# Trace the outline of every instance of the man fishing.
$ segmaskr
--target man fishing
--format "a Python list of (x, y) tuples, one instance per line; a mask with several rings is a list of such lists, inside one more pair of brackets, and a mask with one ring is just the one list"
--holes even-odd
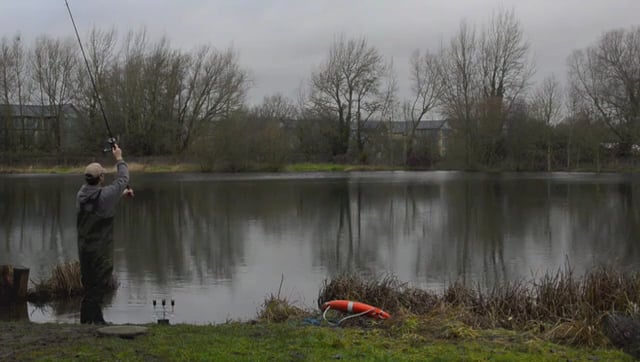
[(81, 323), (96, 324), (105, 324), (102, 312), (102, 304), (107, 293), (112, 290), (113, 256), (114, 249), (113, 240), (113, 224), (116, 207), (121, 197), (125, 196), (134, 197), (134, 191), (128, 187), (129, 179), (128, 167), (122, 157), (122, 151), (117, 144), (113, 144), (112, 153), (116, 161), (117, 175), (111, 184), (103, 187), (105, 170), (99, 163), (90, 163), (85, 170), (84, 177), (86, 182), (77, 193), (76, 204), (78, 210), (77, 221), (78, 247), (81, 271), (81, 276), (84, 292), (81, 307)]

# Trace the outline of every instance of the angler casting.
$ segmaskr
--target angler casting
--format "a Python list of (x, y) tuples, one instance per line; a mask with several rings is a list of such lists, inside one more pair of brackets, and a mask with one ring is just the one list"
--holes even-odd
[(82, 281), (84, 292), (81, 308), (81, 323), (101, 324), (105, 323), (102, 312), (102, 305), (108, 292), (112, 290), (113, 256), (114, 249), (113, 242), (114, 217), (117, 204), (122, 196), (134, 196), (133, 190), (127, 187), (129, 180), (129, 173), (127, 164), (123, 161), (121, 149), (115, 144), (112, 153), (116, 160), (117, 175), (111, 184), (103, 187), (105, 170), (99, 163), (91, 163), (86, 167), (84, 176), (86, 182), (77, 193), (76, 204), (78, 210), (77, 221), (78, 247)]

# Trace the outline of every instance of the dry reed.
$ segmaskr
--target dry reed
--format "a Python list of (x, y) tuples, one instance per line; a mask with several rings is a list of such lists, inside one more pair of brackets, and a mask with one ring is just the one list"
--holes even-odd
[[(83, 292), (83, 287), (81, 277), (80, 263), (76, 261), (61, 264), (56, 266), (52, 269), (51, 276), (47, 279), (38, 283), (34, 283), (35, 288), (29, 292), (29, 300), (40, 303), (45, 303), (57, 299), (63, 299), (81, 296)], [(109, 287), (109, 291), (117, 290), (119, 283), (115, 275), (113, 275)]]
[(308, 315), (308, 312), (296, 306), (285, 297), (281, 296), (282, 287), (284, 280), (284, 274), (281, 279), (277, 295), (270, 294), (263, 303), (261, 308), (258, 313), (258, 320), (266, 322), (273, 322), (277, 323), (286, 321), (292, 318), (297, 318)]
[(472, 287), (459, 282), (452, 283), (440, 293), (411, 288), (389, 276), (374, 280), (365, 280), (353, 275), (341, 275), (325, 281), (319, 293), (318, 305), (333, 299), (351, 299), (377, 306), (391, 313), (409, 314), (425, 316), (437, 310), (456, 310), (459, 315), (455, 318), (474, 328), (502, 328), (524, 331), (542, 332), (549, 339), (564, 343), (593, 346), (601, 346), (607, 343), (603, 333), (602, 320), (611, 313), (620, 313), (634, 317), (640, 315), (640, 275), (636, 273), (625, 273), (605, 267), (596, 268), (579, 277), (575, 276), (571, 267), (565, 268), (531, 281), (515, 281), (491, 288)]

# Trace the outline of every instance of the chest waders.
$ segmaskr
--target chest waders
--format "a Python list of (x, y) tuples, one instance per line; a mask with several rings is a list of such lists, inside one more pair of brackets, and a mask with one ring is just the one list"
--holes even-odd
[(102, 306), (105, 296), (112, 289), (113, 257), (113, 217), (101, 217), (96, 214), (100, 195), (100, 190), (94, 198), (88, 200), (80, 205), (77, 217), (78, 247), (82, 282), (84, 291), (81, 309), (81, 323), (104, 323), (102, 312)]

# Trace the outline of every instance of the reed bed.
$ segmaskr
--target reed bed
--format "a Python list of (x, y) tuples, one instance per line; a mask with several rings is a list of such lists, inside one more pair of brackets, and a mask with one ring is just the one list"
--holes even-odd
[(65, 263), (54, 267), (50, 278), (47, 283), (48, 287), (54, 295), (62, 297), (70, 297), (80, 295), (83, 289), (81, 278), (80, 262), (71, 262), (69, 263)]
[(286, 297), (281, 296), (282, 287), (284, 280), (284, 275), (282, 275), (279, 288), (276, 295), (271, 294), (269, 297), (265, 298), (260, 310), (258, 312), (258, 320), (265, 322), (276, 322), (274, 323), (284, 322), (290, 319), (300, 318), (309, 314), (308, 312), (303, 309), (298, 307)]
[[(83, 292), (83, 287), (81, 277), (80, 263), (77, 261), (60, 264), (54, 267), (49, 278), (38, 283), (34, 282), (35, 288), (29, 291), (29, 300), (38, 303), (45, 303), (54, 300), (66, 299), (81, 296)], [(119, 283), (115, 275), (113, 275), (109, 287), (109, 292), (118, 289)]]
[(481, 329), (501, 328), (536, 333), (554, 341), (575, 345), (602, 346), (608, 343), (602, 326), (605, 319), (612, 315), (621, 315), (634, 319), (640, 316), (640, 273), (625, 273), (609, 268), (601, 267), (594, 269), (579, 277), (575, 276), (573, 270), (569, 266), (536, 279), (508, 283), (488, 289), (456, 282), (450, 284), (440, 293), (412, 288), (389, 275), (373, 280), (365, 280), (355, 275), (341, 275), (325, 281), (319, 293), (318, 306), (332, 299), (351, 299), (377, 306), (397, 316), (410, 315), (433, 319), (434, 314), (453, 314), (454, 319), (474, 328)]
[(275, 295), (275, 297), (273, 294), (265, 299), (258, 313), (258, 320), (265, 322), (272, 322), (277, 323), (284, 322), (290, 319), (294, 319), (309, 315), (309, 313), (303, 309), (298, 307), (286, 298)]

